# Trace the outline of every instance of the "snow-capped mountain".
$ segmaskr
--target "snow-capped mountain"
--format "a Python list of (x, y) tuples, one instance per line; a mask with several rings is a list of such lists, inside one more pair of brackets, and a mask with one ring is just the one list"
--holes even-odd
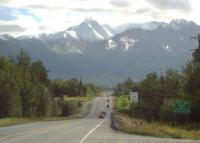
[(171, 27), (175, 29), (179, 29), (185, 27), (185, 26), (188, 27), (186, 26), (192, 27), (193, 26), (194, 27), (198, 25), (192, 21), (188, 21), (184, 19), (175, 19), (177, 20), (172, 20), (168, 25), (168, 27)]
[(56, 78), (63, 78), (78, 77), (92, 81), (98, 81), (102, 83), (106, 81), (110, 83), (118, 82), (118, 81), (130, 76), (137, 80), (141, 79), (149, 72), (156, 71), (160, 73), (166, 70), (166, 68), (171, 68), (181, 69), (181, 67), (187, 60), (191, 54), (190, 50), (196, 47), (195, 42), (189, 38), (192, 36), (196, 36), (200, 30), (200, 26), (191, 21), (187, 21), (182, 19), (174, 20), (169, 23), (159, 22), (150, 22), (145, 24), (137, 25), (127, 28), (121, 29), (122, 32), (118, 33), (111, 27), (107, 25), (101, 25), (97, 22), (91, 19), (87, 19), (79, 25), (71, 27), (59, 32), (48, 34), (42, 34), (38, 36), (24, 36), (16, 38), (9, 35), (0, 35), (0, 55), (5, 55), (16, 54), (22, 48), (29, 52), (33, 59), (41, 59), (50, 72), (50, 76)]
[(123, 32), (127, 30), (139, 28), (139, 29), (148, 30), (154, 30), (160, 27), (167, 28), (172, 28), (176, 29), (181, 27), (185, 25), (197, 25), (192, 21), (188, 21), (184, 19), (177, 19), (173, 20), (169, 23), (164, 22), (160, 22), (154, 21), (142, 23), (131, 23), (120, 25), (116, 27), (113, 27), (115, 28), (113, 29), (119, 33)]
[(85, 19), (80, 25), (68, 28), (64, 33), (64, 37), (67, 39), (69, 37), (73, 37), (74, 39), (78, 39), (86, 41), (90, 41), (101, 40), (108, 39), (110, 37), (114, 36), (114, 34), (112, 30), (106, 26), (105, 27), (100, 25), (98, 22), (92, 19)]
[(4, 36), (6, 35), (0, 35), (0, 40), (9, 40)]
[(14, 37), (8, 34), (5, 34), (1, 35), (0, 33), (0, 40), (7, 40), (14, 39)]
[(130, 29), (134, 29), (137, 28), (145, 30), (153, 30), (159, 27), (167, 27), (168, 25), (168, 23), (162, 22), (150, 21), (152, 22), (140, 23), (131, 23), (120, 25), (114, 28), (116, 32), (117, 31), (119, 33), (123, 32)]

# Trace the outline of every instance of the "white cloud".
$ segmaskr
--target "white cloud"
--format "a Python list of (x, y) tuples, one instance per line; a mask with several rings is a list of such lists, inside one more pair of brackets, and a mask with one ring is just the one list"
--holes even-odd
[(131, 39), (127, 36), (123, 36), (125, 37), (121, 37), (120, 39), (122, 43), (123, 47), (122, 47), (124, 51), (128, 51), (128, 50), (130, 47), (134, 47), (136, 42), (138, 42), (138, 39)]
[[(8, 24), (17, 25), (26, 29), (24, 32), (9, 32), (16, 36), (26, 34), (37, 34), (43, 32), (48, 32), (48, 33), (67, 29), (70, 26), (78, 24), (82, 21), (87, 17), (91, 17), (103, 24), (105, 23), (114, 26), (127, 23), (137, 23), (150, 21), (154, 20), (159, 21), (163, 21), (168, 22), (173, 19), (179, 18), (183, 18), (191, 20), (200, 23), (199, 15), (200, 11), (199, 7), (200, 1), (194, 0), (183, 0), (191, 5), (186, 6), (186, 3), (181, 2), (182, 0), (164, 0), (150, 0), (101, 0), (101, 3), (94, 0), (31, 0), (1, 0), (0, 3), (2, 6), (6, 6), (12, 8), (24, 8), (36, 16), (41, 18), (40, 22), (34, 17), (30, 15), (25, 15), (16, 11), (17, 18), (16, 20), (8, 21), (0, 20), (0, 24)], [(185, 13), (184, 9), (192, 9), (186, 12)], [(174, 6), (175, 2), (178, 5)]]
[(111, 0), (110, 3), (112, 5), (118, 7), (123, 7), (121, 8), (125, 7), (129, 7), (131, 5), (130, 1), (124, 0)]
[(185, 12), (189, 12), (191, 9), (191, 4), (189, 0), (146, 0), (150, 2), (149, 3), (153, 5), (159, 9), (163, 10), (164, 9), (168, 10), (172, 9), (179, 10)]

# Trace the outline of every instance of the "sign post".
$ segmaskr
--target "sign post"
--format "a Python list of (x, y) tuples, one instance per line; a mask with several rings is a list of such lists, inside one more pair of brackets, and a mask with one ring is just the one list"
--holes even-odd
[(130, 92), (130, 102), (133, 103), (138, 103), (138, 92)]
[(182, 114), (184, 114), (187, 118), (189, 113), (190, 115), (191, 110), (190, 109), (190, 102), (189, 101), (181, 100), (175, 100), (174, 108), (175, 118), (175, 126), (176, 124), (176, 117), (177, 119), (176, 115), (177, 117), (177, 113)]
[(176, 113), (180, 113), (189, 114), (190, 112), (190, 105), (189, 101), (179, 100), (175, 100), (174, 108), (174, 112)]
[(138, 103), (138, 92), (130, 92), (129, 96), (130, 94), (130, 100), (132, 107), (132, 114), (134, 114), (134, 103)]

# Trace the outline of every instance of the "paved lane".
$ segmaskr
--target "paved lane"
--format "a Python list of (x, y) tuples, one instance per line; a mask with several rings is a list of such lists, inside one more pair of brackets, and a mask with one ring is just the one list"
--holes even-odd
[[(15, 126), (0, 128), (0, 143), (196, 143), (200, 143), (200, 141), (183, 140), (165, 139), (135, 135), (126, 134), (119, 131), (112, 130), (110, 127), (109, 115), (112, 111), (111, 106), (112, 108), (112, 100), (110, 96), (108, 97), (104, 92), (104, 96), (98, 98), (93, 101), (90, 107), (90, 112), (86, 118), (71, 120), (61, 121), (45, 122), (41, 122), (23, 125), (19, 125)], [(107, 119), (97, 119), (98, 116), (101, 111), (107, 111)], [(110, 108), (107, 108), (107, 104), (109, 104)], [(109, 98), (109, 102), (107, 102), (107, 98)]]
[(13, 134), (10, 136), (8, 136), (5, 138), (0, 139), (0, 142), (3, 143), (28, 143), (26, 142), (33, 143), (69, 143), (77, 143), (91, 130), (98, 124), (102, 121), (101, 120), (91, 119), (80, 119), (82, 120), (68, 121), (70, 122), (54, 123), (50, 124), (45, 127), (38, 127), (40, 128), (35, 127), (34, 129), (28, 130), (24, 132), (20, 132), (17, 134)]
[(95, 132), (94, 132), (86, 139), (84, 143), (200, 143), (200, 141), (187, 140), (173, 139), (167, 139), (151, 137), (144, 136), (138, 135), (127, 134), (120, 131), (118, 131), (114, 130), (109, 127), (110, 126), (110, 122), (111, 121), (107, 120), (100, 126), (102, 127), (97, 128)]

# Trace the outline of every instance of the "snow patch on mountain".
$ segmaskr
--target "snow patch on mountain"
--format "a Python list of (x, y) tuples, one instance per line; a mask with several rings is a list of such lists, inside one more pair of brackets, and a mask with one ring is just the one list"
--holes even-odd
[[(102, 25), (100, 24), (96, 21), (90, 18), (89, 19), (85, 19), (83, 22), (78, 25), (71, 27), (70, 27), (65, 31), (69, 31), (70, 35), (71, 35), (70, 37), (74, 38), (75, 36), (76, 40), (78, 36), (78, 39), (85, 41), (94, 42), (92, 41), (103, 40), (108, 39), (114, 36), (114, 34), (116, 34), (112, 28), (107, 25)], [(68, 35), (64, 35), (65, 37)], [(75, 32), (72, 32), (73, 31)]]
[(113, 37), (115, 35), (106, 27), (104, 27), (105, 32), (106, 32), (109, 37)]
[(164, 22), (160, 22), (152, 21), (153, 22), (139, 23), (130, 23), (122, 25), (115, 27), (115, 30), (119, 32), (117, 33), (120, 33), (130, 29), (134, 29), (137, 28), (145, 30), (154, 30), (158, 28), (159, 27), (167, 27), (168, 24)]
[(100, 39), (104, 39), (104, 37), (95, 30), (91, 24), (88, 24), (88, 25), (92, 30), (97, 38)]
[(173, 48), (172, 50), (171, 47), (167, 44), (166, 44), (162, 46), (163, 48), (164, 49), (168, 52), (173, 52)]
[(69, 53), (76, 54), (83, 54), (83, 51), (82, 50), (75, 47), (70, 47), (68, 50)]
[(58, 55), (62, 55), (65, 56), (63, 55), (74, 54), (81, 54), (84, 52), (79, 48), (78, 48), (75, 46), (70, 46), (66, 48), (65, 46), (65, 48), (58, 46), (60, 45), (54, 44), (53, 46), (49, 48), (51, 51)]
[(112, 39), (109, 39), (107, 42), (107, 43), (106, 49), (109, 50), (114, 49), (118, 46), (117, 45)]
[(3, 40), (8, 40), (4, 35), (0, 35), (0, 39)]
[(33, 38), (38, 39), (40, 38), (40, 35), (24, 35), (26, 36), (21, 36), (17, 37), (18, 40), (22, 40), (33, 39)]
[(122, 42), (123, 47), (122, 47), (124, 51), (127, 51), (130, 47), (134, 47), (135, 43), (139, 40), (137, 39), (132, 39), (127, 36), (124, 36), (120, 38), (121, 44)]
[(80, 39), (79, 38), (76, 33), (76, 32), (72, 30), (69, 30), (64, 33), (64, 36), (67, 40), (68, 36), (69, 36), (76, 39)]

